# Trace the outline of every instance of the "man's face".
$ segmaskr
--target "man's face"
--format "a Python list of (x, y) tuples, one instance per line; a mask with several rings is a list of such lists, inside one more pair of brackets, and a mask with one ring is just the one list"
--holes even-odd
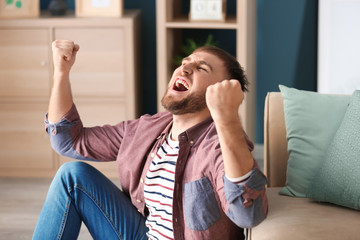
[(223, 80), (226, 78), (226, 70), (222, 60), (213, 54), (205, 52), (196, 52), (183, 59), (182, 64), (175, 70), (169, 83), (168, 88), (161, 101), (164, 108), (176, 115), (199, 112), (207, 108), (205, 97), (207, 87)]

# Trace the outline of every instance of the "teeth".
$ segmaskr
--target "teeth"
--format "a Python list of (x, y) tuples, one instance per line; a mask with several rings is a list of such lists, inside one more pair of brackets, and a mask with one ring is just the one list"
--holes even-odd
[(180, 85), (180, 84), (184, 86), (188, 91), (189, 87), (186, 81), (181, 79), (180, 79), (176, 81), (176, 87), (178, 87), (179, 89)]

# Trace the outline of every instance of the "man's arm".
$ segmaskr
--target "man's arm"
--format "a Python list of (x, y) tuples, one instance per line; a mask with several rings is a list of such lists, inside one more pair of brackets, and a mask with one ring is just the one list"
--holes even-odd
[(69, 77), (70, 71), (75, 61), (77, 52), (79, 51), (79, 46), (72, 41), (64, 40), (57, 40), (52, 43), (53, 58), (54, 68), (53, 85), (50, 98), (48, 112), (45, 122), (47, 131), (49, 135), (53, 149), (61, 155), (76, 159), (88, 160), (111, 161), (116, 160), (117, 155), (122, 138), (123, 124), (121, 123), (113, 126), (107, 125), (99, 127), (84, 128), (79, 115), (73, 102)]
[[(238, 109), (244, 98), (244, 95), (239, 82), (236, 80), (225, 80), (214, 85), (208, 87), (206, 94), (206, 101), (217, 130), (224, 167), (225, 175), (221, 176), (217, 176), (218, 180), (221, 179), (224, 184), (224, 192), (227, 204), (223, 204), (224, 211), (231, 220), (240, 227), (249, 228), (256, 226), (266, 218), (268, 210), (268, 206), (265, 191), (266, 178), (258, 168), (250, 152), (242, 125), (238, 113)], [(237, 184), (232, 180), (240, 177), (246, 177), (242, 184)]]
[(224, 162), (225, 172), (226, 176), (230, 178), (238, 178), (248, 173), (254, 166), (254, 161), (248, 146), (245, 135), (238, 112), (239, 107), (244, 98), (244, 94), (242, 90), (239, 81), (235, 80), (225, 80), (208, 87), (206, 94), (206, 101), (217, 130)]
[(71, 41), (65, 40), (57, 40), (52, 43), (53, 59), (54, 69), (53, 80), (53, 84), (49, 102), (48, 113), (48, 118), (50, 122), (56, 122), (60, 121), (63, 116), (70, 110), (73, 104), (73, 100), (71, 92), (71, 87), (69, 78), (70, 70), (74, 63), (76, 58), (76, 54), (79, 49), (79, 45), (75, 44)]

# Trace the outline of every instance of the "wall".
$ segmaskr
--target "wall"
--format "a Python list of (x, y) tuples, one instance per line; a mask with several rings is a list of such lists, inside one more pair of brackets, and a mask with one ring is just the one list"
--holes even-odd
[(339, 1), (337, 0), (319, 0), (319, 34), (318, 41), (319, 45), (318, 52), (318, 80), (317, 82), (318, 92), (324, 93), (343, 94), (352, 94), (355, 89), (360, 89), (360, 70), (359, 66), (360, 60), (360, 13), (360, 1), (348, 0)]
[(257, 13), (258, 17), (257, 32), (257, 81), (256, 142), (263, 143), (263, 112), (266, 93), (270, 91), (278, 91), (278, 84), (282, 84), (287, 86), (305, 90), (316, 90), (317, 60), (317, 20), (318, 2), (314, 0), (258, 0)]
[[(256, 143), (263, 143), (263, 113), (265, 96), (268, 91), (278, 91), (278, 84), (283, 84), (287, 86), (307, 90), (316, 90), (317, 34), (317, 14), (318, 4), (316, 0), (257, 0), (257, 80)], [(143, 101), (142, 99), (143, 112), (152, 114), (156, 112), (156, 37), (155, 0), (125, 0), (125, 8), (134, 8), (142, 10), (142, 69)], [(221, 31), (214, 31), (215, 40), (219, 41), (220, 45), (230, 46), (234, 35), (230, 32), (224, 35)], [(235, 7), (235, 0), (228, 0), (227, 3), (229, 11)], [(46, 10), (49, 0), (41, 0), (41, 8)], [(67, 0), (70, 9), (74, 9), (74, 0)], [(184, 34), (193, 37), (194, 31), (190, 31)], [(233, 48), (228, 49), (229, 52), (236, 52)]]

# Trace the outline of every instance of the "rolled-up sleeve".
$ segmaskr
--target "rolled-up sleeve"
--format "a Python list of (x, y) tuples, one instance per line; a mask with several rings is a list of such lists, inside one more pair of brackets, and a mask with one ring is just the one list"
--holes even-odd
[(228, 210), (226, 213), (229, 218), (238, 226), (244, 228), (250, 228), (255, 226), (262, 222), (266, 218), (268, 209), (267, 201), (265, 191), (265, 185), (267, 184), (267, 180), (263, 173), (256, 167), (252, 171), (250, 176), (241, 186), (231, 181), (223, 174), (224, 190), (225, 194), (228, 205)]
[(120, 124), (115, 126), (106, 125), (101, 127), (84, 128), (75, 105), (73, 105), (69, 112), (57, 123), (50, 123), (46, 113), (45, 120), (45, 128), (50, 138), (52, 148), (59, 154), (68, 157), (80, 160), (101, 161), (115, 161), (121, 141), (122, 137), (120, 133), (121, 126)]

